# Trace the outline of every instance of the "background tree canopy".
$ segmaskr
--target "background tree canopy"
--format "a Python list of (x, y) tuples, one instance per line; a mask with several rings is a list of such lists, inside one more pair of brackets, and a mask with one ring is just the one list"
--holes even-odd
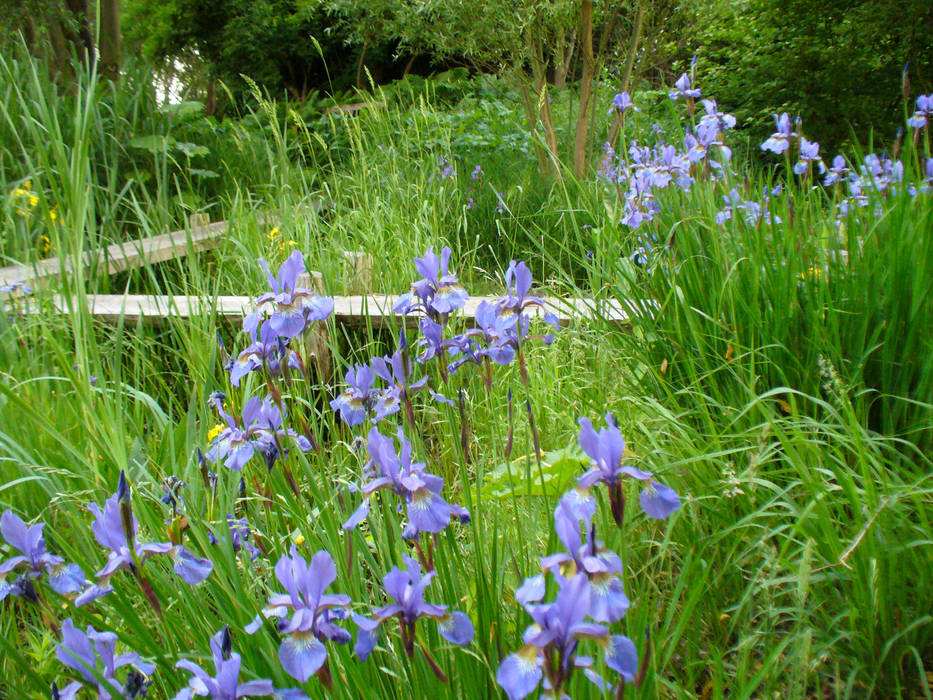
[(458, 65), (508, 75), (527, 72), (527, 85), (580, 88), (587, 80), (584, 8), (590, 6), (596, 65), (609, 79), (618, 79), (633, 48), (632, 89), (659, 88), (671, 83), (696, 52), (704, 95), (714, 96), (755, 138), (768, 131), (772, 112), (787, 111), (802, 116), (806, 135), (821, 142), (827, 152), (856, 134), (868, 134), (873, 127), (876, 140), (892, 141), (902, 118), (901, 68), (909, 62), (913, 96), (933, 87), (933, 3), (925, 0), (745, 0), (588, 2), (567, 0), (524, 0), (516, 4), (441, 0), (139, 0), (105, 0), (11, 0), (0, 7), (0, 22), (22, 33), (36, 54), (45, 54), (60, 72), (69, 48), (79, 54), (93, 44), (104, 50), (108, 30), (102, 21), (122, 14), (123, 54), (139, 54), (172, 70), (178, 63), (187, 67), (186, 81), (213, 110), (219, 80), (238, 98), (245, 93), (245, 74), (271, 94), (302, 100), (312, 91), (334, 91), (368, 84), (367, 71), (376, 82), (386, 82), (412, 70), (423, 73)]
[(727, 0), (711, 3), (709, 18), (698, 24), (695, 44), (705, 85), (742, 124), (756, 124), (758, 133), (771, 128), (767, 116), (781, 110), (802, 116), (804, 132), (827, 148), (837, 146), (857, 133), (862, 139), (874, 128), (876, 142), (890, 143), (903, 120), (901, 80), (904, 63), (909, 63), (909, 75), (914, 87), (910, 97), (933, 90), (933, 4), (927, 0)]

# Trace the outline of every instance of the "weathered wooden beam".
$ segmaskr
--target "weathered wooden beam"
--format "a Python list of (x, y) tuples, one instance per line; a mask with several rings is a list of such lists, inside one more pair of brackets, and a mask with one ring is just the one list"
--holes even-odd
[[(111, 295), (87, 295), (87, 308), (91, 316), (107, 322), (164, 322), (171, 318), (188, 318), (212, 313), (235, 322), (243, 319), (253, 308), (253, 297), (241, 296), (220, 296), (213, 300), (187, 296)], [(391, 311), (398, 295), (369, 295), (334, 297), (334, 320), (339, 324), (351, 326), (370, 326), (378, 328), (395, 328), (403, 318), (408, 327), (416, 327), (420, 317), (415, 312), (402, 316)], [(620, 303), (613, 301), (597, 301), (590, 299), (566, 299), (551, 297), (544, 299), (549, 311), (554, 312), (562, 326), (574, 319), (602, 319), (616, 326), (629, 326), (629, 318)], [(477, 308), (482, 301), (495, 302), (499, 297), (469, 297), (465, 307), (454, 316), (474, 320)], [(54, 299), (54, 306), (60, 313), (70, 313), (77, 302), (60, 296)], [(542, 309), (533, 308), (528, 310), (529, 315), (543, 317)], [(33, 304), (29, 313), (39, 313)]]
[[(210, 249), (218, 246), (229, 225), (226, 221), (207, 223), (205, 219), (195, 214), (192, 218), (190, 230), (181, 230), (146, 238), (112, 244), (101, 250), (84, 254), (83, 261), (85, 269), (95, 266), (105, 266), (108, 275)], [(36, 288), (59, 276), (63, 269), (67, 273), (74, 272), (73, 260), (54, 257), (40, 261), (33, 265), (16, 265), (0, 269), (0, 285), (17, 283)]]
[(372, 290), (372, 274), (373, 264), (372, 257), (367, 253), (359, 251), (343, 251), (343, 257), (348, 269), (347, 273), (350, 281), (350, 287), (349, 291), (354, 294), (369, 294)]

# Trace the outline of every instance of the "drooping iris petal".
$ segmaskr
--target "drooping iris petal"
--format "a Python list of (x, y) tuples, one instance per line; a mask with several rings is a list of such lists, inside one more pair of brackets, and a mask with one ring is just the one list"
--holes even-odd
[(184, 581), (190, 585), (195, 585), (205, 580), (212, 571), (213, 565), (209, 559), (196, 557), (186, 550), (183, 546), (180, 545), (174, 549), (174, 570), (179, 576)]
[(545, 579), (543, 573), (536, 576), (526, 578), (521, 586), (516, 590), (515, 595), (516, 600), (521, 603), (534, 602), (541, 600), (545, 594), (546, 586)]
[(521, 700), (533, 692), (540, 684), (543, 674), (537, 663), (538, 649), (532, 646), (528, 646), (516, 653), (509, 656), (500, 664), (496, 677), (497, 682), (505, 691), (511, 700)]
[(357, 527), (361, 522), (367, 518), (370, 508), (370, 501), (367, 497), (342, 526), (342, 529), (347, 530), (351, 530)]
[(56, 656), (61, 663), (79, 672), (86, 681), (96, 682), (87, 669), (94, 669), (96, 656), (91, 642), (87, 635), (79, 629), (75, 627), (71, 619), (67, 618), (62, 625), (62, 644), (57, 647)]
[(360, 660), (365, 662), (378, 643), (378, 628), (381, 621), (377, 619), (370, 619), (356, 613), (352, 613), (352, 617), (357, 627), (357, 640), (354, 646), (354, 651)]
[(303, 684), (323, 665), (327, 655), (326, 647), (310, 632), (299, 632), (287, 636), (279, 647), (279, 659), (285, 671), (291, 676)]
[(672, 488), (652, 480), (649, 487), (642, 491), (639, 498), (642, 508), (646, 514), (653, 518), (660, 519), (665, 519), (681, 507), (681, 502), (679, 496)]
[(464, 612), (456, 611), (443, 617), (438, 620), (438, 627), (440, 635), (449, 642), (462, 646), (470, 643), (474, 636), (474, 628), (471, 620)]
[(55, 567), (49, 567), (48, 571), (49, 575), (49, 584), (55, 592), (64, 595), (71, 594), (79, 592), (83, 588), (85, 580), (85, 575), (81, 568), (76, 564), (65, 564)]
[(625, 682), (632, 682), (638, 670), (638, 659), (636, 646), (631, 639), (623, 635), (614, 635), (609, 638), (607, 648), (605, 652), (604, 659), (607, 666), (621, 675)]
[(103, 597), (113, 592), (113, 588), (109, 585), (101, 586), (97, 584), (92, 584), (85, 589), (81, 594), (76, 597), (74, 602), (75, 607), (79, 607)]

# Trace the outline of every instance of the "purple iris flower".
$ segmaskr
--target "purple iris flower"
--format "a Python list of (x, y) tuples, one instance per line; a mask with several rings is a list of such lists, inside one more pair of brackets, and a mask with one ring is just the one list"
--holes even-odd
[(807, 172), (811, 163), (816, 163), (819, 169), (821, 174), (826, 173), (826, 168), (819, 154), (819, 144), (816, 142), (810, 142), (805, 137), (801, 137), (799, 159), (793, 168), (793, 172), (798, 175), (802, 175)]
[[(706, 155), (713, 147), (718, 148), (723, 159), (727, 161), (731, 159), (732, 152), (722, 139), (722, 135), (718, 121), (702, 121), (697, 125), (696, 130), (697, 143), (701, 146)], [(712, 159), (709, 164), (714, 168), (720, 168), (723, 166), (718, 162)]]
[(31, 287), (21, 282), (12, 282), (0, 285), (0, 293), (7, 293), (12, 294), (18, 290), (23, 294), (27, 295), (32, 293)]
[[(86, 633), (75, 627), (70, 617), (62, 623), (62, 643), (56, 646), (56, 656), (61, 663), (79, 673), (83, 680), (70, 683), (58, 693), (61, 700), (73, 700), (86, 683), (97, 690), (99, 699), (133, 698), (144, 695), (147, 684), (131, 669), (124, 685), (116, 679), (116, 670), (129, 665), (146, 676), (155, 670), (155, 666), (141, 660), (138, 654), (133, 651), (115, 656), (115, 649), (118, 638), (113, 632), (98, 632), (91, 626), (87, 626)], [(94, 674), (104, 680), (97, 679)]]
[[(756, 226), (766, 212), (760, 203), (749, 200), (742, 200), (737, 188), (732, 188), (728, 195), (723, 196), (725, 204), (724, 208), (718, 212), (715, 218), (717, 224), (723, 224), (727, 221), (733, 218), (734, 213), (741, 212), (743, 216), (744, 221), (751, 226)], [(779, 218), (776, 223), (780, 223)]]
[(786, 112), (779, 115), (774, 115), (776, 127), (776, 131), (764, 142), (760, 146), (762, 150), (770, 151), (779, 155), (784, 153), (789, 148), (791, 138), (798, 136), (792, 129), (790, 118)]
[[(602, 177), (613, 183), (619, 182), (621, 178), (620, 169), (616, 161), (616, 154), (610, 143), (606, 142), (603, 146), (603, 156), (597, 174)], [(624, 173), (624, 169), (621, 172)]]
[[(254, 561), (259, 556), (260, 552), (258, 548), (251, 543), (250, 536), (251, 532), (249, 524), (245, 517), (237, 518), (228, 513), (226, 517), (231, 544), (234, 554), (238, 553), (241, 549), (245, 549), (250, 555), (250, 561)], [(217, 546), (223, 539), (216, 537), (210, 530), (208, 533), (208, 539), (211, 544)]]
[[(866, 156), (860, 169), (861, 175), (857, 183), (850, 181), (850, 191), (854, 185), (866, 189), (873, 189), (879, 193), (886, 193), (892, 184), (900, 183), (903, 178), (903, 163), (899, 160), (894, 160), (884, 155), (880, 157), (872, 153)], [(858, 193), (853, 192), (853, 194), (861, 194), (861, 188)]]
[(640, 501), (643, 511), (652, 518), (664, 519), (681, 507), (680, 499), (674, 490), (652, 479), (652, 474), (622, 463), (625, 447), (625, 442), (610, 413), (606, 414), (607, 427), (596, 432), (588, 418), (582, 417), (578, 421), (581, 428), (578, 438), (580, 447), (593, 461), (591, 468), (578, 479), (578, 487), (587, 489), (598, 483), (604, 483), (608, 487), (612, 512), (615, 521), (621, 527), (623, 522), (624, 500), (621, 481), (623, 477), (629, 477), (647, 483), (640, 496)]
[(427, 388), (431, 396), (437, 401), (453, 405), (453, 402), (427, 386), (428, 376), (426, 375), (411, 383), (410, 377), (411, 367), (406, 361), (405, 354), (401, 348), (390, 357), (376, 357), (371, 360), (372, 371), (389, 385), (379, 392), (375, 401), (373, 423), (378, 422), (387, 416), (398, 412), (402, 404), (409, 402), (412, 394), (419, 390)]
[[(495, 306), (497, 315), (501, 318), (515, 317), (516, 321), (515, 332), (508, 334), (514, 344), (520, 343), (527, 333), (528, 321), (527, 311), (532, 308), (545, 309), (545, 303), (543, 299), (529, 294), (532, 284), (532, 278), (531, 271), (524, 262), (517, 262), (512, 260), (504, 275), (507, 293), (496, 301)], [(551, 312), (545, 312), (542, 319), (557, 331), (558, 327), (558, 317)], [(546, 343), (550, 343), (553, 338), (549, 335), (544, 338)]]
[(622, 563), (618, 555), (604, 547), (596, 538), (592, 521), (597, 502), (586, 492), (574, 488), (563, 496), (554, 511), (555, 531), (568, 552), (550, 555), (541, 560), (542, 569), (569, 577), (581, 572), (586, 575), (591, 587), (591, 604), (590, 617), (597, 622), (614, 622), (623, 618), (629, 607), (629, 600), (625, 594), (621, 578)]
[(290, 438), (304, 452), (310, 451), (313, 447), (307, 438), (298, 434), (292, 429), (284, 429), (281, 410), (268, 396), (261, 400), (257, 397), (252, 397), (244, 404), (242, 412), (242, 422), (239, 426), (235, 419), (224, 410), (220, 402), (215, 403), (218, 412), (227, 425), (216, 437), (212, 446), (205, 456), (212, 462), (224, 461), (225, 466), (238, 472), (258, 453), (265, 455), (271, 452), (278, 454), (278, 441), (283, 438)]
[(715, 218), (716, 223), (721, 225), (732, 218), (733, 212), (741, 203), (741, 198), (736, 188), (732, 188), (728, 194), (723, 196), (726, 206), (718, 212)]
[(569, 578), (555, 577), (560, 587), (553, 603), (537, 603), (545, 593), (544, 581), (538, 577), (527, 580), (516, 592), (516, 597), (535, 622), (526, 629), (523, 639), (525, 647), (503, 660), (498, 669), (496, 679), (511, 700), (521, 700), (536, 690), (543, 680), (550, 696), (561, 698), (566, 697), (563, 691), (575, 668), (584, 668), (586, 676), (602, 689), (607, 685), (591, 668), (592, 659), (577, 655), (579, 643), (586, 639), (596, 640), (604, 649), (604, 661), (609, 668), (618, 673), (625, 682), (633, 681), (638, 667), (637, 652), (634, 643), (623, 635), (610, 635), (607, 627), (588, 621), (592, 606), (592, 587), (583, 572)]
[(447, 179), (455, 175), (455, 169), (451, 164), (448, 157), (444, 156), (438, 158), (438, 165), (441, 169), (439, 175), (439, 179)]
[(62, 557), (47, 552), (45, 540), (43, 536), (44, 523), (39, 523), (29, 526), (10, 510), (5, 510), (0, 518), (0, 534), (9, 545), (22, 553), (7, 560), (0, 564), (0, 600), (11, 594), (20, 596), (24, 593), (22, 584), (6, 584), (4, 579), (6, 575), (15, 570), (25, 567), (27, 579), (38, 579), (45, 571), (49, 577), (49, 584), (56, 593), (66, 595), (78, 593), (84, 585), (85, 578), (82, 569), (76, 564), (67, 564)]
[(908, 126), (914, 129), (919, 129), (926, 126), (929, 118), (933, 117), (933, 94), (928, 95), (919, 95), (916, 101), (916, 111), (907, 121)]
[(423, 318), (420, 323), (421, 337), (416, 344), (424, 348), (424, 352), (416, 358), (416, 361), (422, 364), (436, 357), (442, 357), (447, 347), (443, 337), (443, 326), (429, 318)]
[(211, 638), (210, 645), (213, 657), (215, 676), (211, 677), (201, 667), (190, 661), (184, 659), (177, 662), (175, 666), (192, 674), (189, 684), (175, 695), (174, 700), (191, 700), (196, 696), (208, 696), (214, 700), (238, 700), (245, 697), (263, 697), (275, 695), (276, 691), (270, 680), (255, 680), (240, 684), (239, 679), (242, 662), (240, 655), (232, 651), (229, 628), (225, 627)]
[(920, 188), (920, 191), (928, 194), (933, 192), (933, 157), (928, 157), (925, 163), (925, 178), (923, 183)]
[(256, 452), (256, 428), (259, 423), (262, 404), (260, 397), (252, 397), (244, 404), (242, 412), (242, 426), (238, 425), (236, 420), (226, 412), (220, 402), (216, 402), (216, 407), (221, 418), (227, 423), (227, 427), (218, 434), (205, 456), (211, 462), (224, 461), (225, 466), (236, 471), (242, 470), (243, 466), (252, 459)]
[(701, 123), (713, 124), (718, 131), (723, 131), (734, 128), (736, 124), (736, 120), (733, 115), (719, 111), (716, 101), (712, 99), (704, 99), (702, 102), (705, 113), (701, 118)]
[(480, 165), (476, 165), (470, 176), (472, 181), (478, 181), (482, 177), (484, 173)]
[(393, 308), (396, 313), (405, 314), (417, 310), (421, 310), (431, 317), (443, 317), (455, 310), (463, 307), (468, 297), (467, 292), (459, 282), (457, 277), (449, 272), (450, 247), (444, 246), (439, 258), (430, 246), (422, 258), (415, 258), (415, 268), (423, 277), (412, 284), (410, 292), (403, 295), (397, 300)]
[(366, 661), (378, 642), (378, 628), (385, 620), (395, 617), (399, 618), (403, 645), (407, 654), (412, 657), (414, 650), (416, 620), (422, 617), (429, 617), (438, 620), (438, 632), (447, 641), (462, 646), (469, 644), (475, 635), (471, 620), (465, 613), (457, 611), (449, 612), (447, 606), (431, 604), (424, 601), (424, 592), (437, 572), (432, 571), (422, 575), (418, 562), (407, 556), (402, 556), (407, 569), (394, 568), (382, 579), (387, 596), (396, 602), (374, 610), (372, 619), (354, 613), (353, 618), (359, 628), (354, 650), (362, 661)]
[(371, 496), (376, 490), (391, 489), (405, 502), (408, 522), (401, 535), (406, 539), (417, 538), (421, 532), (435, 533), (444, 530), (454, 517), (462, 523), (469, 522), (469, 511), (459, 505), (447, 503), (440, 495), (445, 481), (440, 477), (425, 471), (426, 464), (412, 461), (412, 446), (399, 427), (397, 435), (401, 450), (397, 454), (393, 440), (382, 435), (374, 426), (368, 434), (368, 447), (370, 458), (364, 477), (371, 479), (360, 487), (364, 501), (343, 525), (344, 530), (354, 529), (368, 516)]
[(250, 345), (243, 349), (236, 358), (230, 358), (227, 368), (230, 373), (230, 381), (233, 386), (239, 386), (241, 379), (249, 373), (266, 367), (273, 376), (278, 375), (281, 371), (282, 359), (292, 369), (300, 369), (297, 353), (289, 347), (269, 324), (263, 324), (259, 330), (259, 336), (258, 340), (255, 327), (250, 328), (251, 341)]
[(652, 164), (647, 168), (652, 175), (651, 183), (653, 187), (660, 189), (666, 188), (673, 182), (683, 189), (689, 189), (692, 179), (689, 174), (690, 164), (689, 158), (678, 153), (674, 145), (661, 144), (655, 151)]
[(344, 380), (348, 386), (342, 393), (330, 402), (331, 409), (340, 414), (341, 419), (350, 427), (361, 424), (366, 418), (367, 412), (372, 406), (375, 398), (379, 392), (373, 388), (375, 373), (367, 365), (356, 365), (348, 370)]
[(693, 88), (691, 78), (687, 73), (683, 73), (675, 82), (675, 89), (669, 92), (669, 97), (673, 100), (677, 100), (681, 97), (692, 99), (700, 97), (701, 93), (700, 89)]
[(507, 329), (509, 325), (508, 317), (503, 318), (497, 311), (496, 307), (488, 302), (484, 301), (479, 304), (475, 313), (476, 328), (466, 331), (465, 335), (472, 338), (479, 338), (485, 346), (481, 352), (493, 362), (501, 366), (509, 365), (514, 357), (514, 349), (509, 345)]
[(451, 350), (451, 354), (457, 353), (461, 356), (448, 365), (448, 371), (455, 373), (463, 365), (469, 362), (479, 365), (487, 359), (501, 366), (511, 363), (515, 355), (512, 341), (512, 333), (517, 321), (514, 315), (499, 316), (495, 306), (484, 300), (478, 306), (475, 313), (475, 319), (477, 326), (444, 342)]
[[(348, 632), (335, 624), (333, 620), (346, 619), (347, 614), (344, 608), (352, 602), (348, 596), (340, 594), (324, 594), (325, 590), (336, 580), (337, 572), (331, 555), (325, 551), (316, 552), (309, 564), (298, 552), (293, 544), (289, 556), (281, 556), (275, 567), (276, 577), (288, 593), (273, 594), (262, 614), (267, 618), (278, 618), (277, 630), (286, 636), (279, 648), (279, 660), (287, 673), (303, 684), (326, 663), (327, 651), (323, 642), (329, 640), (346, 644), (351, 638)], [(247, 632), (254, 633), (262, 623), (258, 616), (247, 628)]]
[(259, 262), (265, 271), (272, 291), (262, 295), (255, 300), (257, 310), (244, 319), (244, 330), (251, 332), (258, 328), (261, 312), (268, 307), (272, 310), (267, 322), (275, 335), (290, 339), (301, 335), (311, 322), (327, 319), (333, 311), (333, 302), (331, 298), (319, 296), (309, 290), (296, 286), (298, 277), (306, 271), (301, 251), (295, 250), (280, 267), (278, 280), (272, 275), (265, 260), (259, 258)]
[(633, 261), (636, 265), (643, 266), (648, 266), (650, 262), (649, 256), (658, 246), (659, 241), (657, 236), (653, 234), (651, 235), (639, 235), (637, 242), (639, 244), (629, 256), (629, 259)]
[(637, 229), (641, 224), (647, 221), (651, 221), (658, 209), (653, 200), (649, 197), (644, 197), (638, 198), (630, 197), (626, 201), (623, 211), (623, 217), (620, 223), (633, 229)]
[(620, 115), (624, 115), (628, 110), (640, 111), (640, 109), (634, 105), (628, 92), (624, 91), (615, 95), (613, 99), (611, 108), (607, 114), (613, 114), (614, 112)]
[(833, 160), (832, 165), (827, 172), (823, 182), (824, 186), (831, 186), (844, 179), (850, 172), (845, 159), (842, 155), (837, 155)]
[[(121, 505), (121, 495), (119, 491), (105, 501), (103, 512), (96, 503), (89, 503), (88, 508), (96, 518), (91, 527), (93, 534), (100, 545), (110, 550), (106, 565), (95, 574), (99, 585), (84, 592), (74, 601), (77, 607), (113, 591), (108, 584), (110, 577), (123, 568), (137, 573), (137, 567), (141, 568), (150, 556), (158, 554), (167, 554), (172, 557), (176, 574), (189, 585), (196, 585), (208, 577), (213, 566), (210, 560), (196, 557), (186, 550), (183, 545), (174, 545), (169, 542), (141, 543), (137, 541), (138, 522), (130, 510), (128, 520), (129, 532), (126, 532)], [(126, 484), (121, 471), (121, 485)], [(128, 502), (128, 493), (122, 497)]]

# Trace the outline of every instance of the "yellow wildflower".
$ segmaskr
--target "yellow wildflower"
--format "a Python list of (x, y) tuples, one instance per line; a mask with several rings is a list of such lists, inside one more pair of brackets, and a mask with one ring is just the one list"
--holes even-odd
[(801, 272), (798, 276), (799, 280), (806, 280), (807, 278), (816, 279), (820, 279), (822, 276), (822, 270), (819, 268), (814, 266), (810, 266), (805, 272)]
[(294, 537), (294, 542), (296, 546), (301, 546), (305, 541), (305, 537), (301, 534), (300, 533)]
[(216, 437), (227, 427), (225, 424), (217, 424), (208, 432), (207, 437), (208, 442), (213, 442)]

